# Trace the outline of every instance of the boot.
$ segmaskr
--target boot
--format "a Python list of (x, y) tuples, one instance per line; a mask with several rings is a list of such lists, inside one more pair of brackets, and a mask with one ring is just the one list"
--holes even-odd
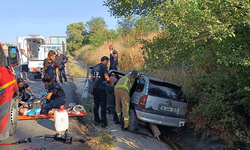
[(120, 122), (122, 131), (125, 131), (124, 125), (124, 121), (123, 118)]
[(120, 120), (118, 120), (117, 114), (118, 113), (114, 112), (113, 120), (115, 124), (119, 124)]
[(124, 121), (124, 128), (128, 128), (129, 125), (129, 121)]
[(26, 78), (26, 80), (29, 80), (28, 76), (28, 72), (25, 72)]

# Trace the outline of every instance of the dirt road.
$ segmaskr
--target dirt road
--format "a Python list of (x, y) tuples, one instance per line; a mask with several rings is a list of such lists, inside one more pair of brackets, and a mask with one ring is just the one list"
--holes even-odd
[[(3, 141), (0, 142), (1, 143), (10, 143), (18, 141), (25, 138), (31, 137), (48, 134), (55, 134), (56, 132), (54, 126), (54, 119), (38, 119), (36, 120), (24, 120), (18, 121), (18, 124), (16, 134)], [(43, 138), (39, 138), (37, 139), (33, 139), (31, 143), (25, 143), (17, 145), (5, 146), (0, 146), (0, 150), (13, 150), (28, 149), (33, 146), (39, 148), (39, 149), (43, 147), (48, 150), (52, 150), (61, 149), (65, 150), (70, 149), (80, 149), (78, 150), (92, 149), (92, 147), (88, 144), (92, 142), (80, 143), (75, 143), (71, 145), (64, 144), (61, 142), (56, 142), (46, 141), (45, 142)], [(69, 120), (69, 133), (77, 135), (86, 135), (87, 131), (85, 127), (82, 123), (83, 122), (79, 121), (77, 117), (70, 117)], [(68, 76), (69, 82), (68, 80), (69, 85), (63, 85), (63, 88), (66, 93), (67, 98), (67, 102), (66, 104), (73, 102), (77, 103), (78, 101), (75, 90), (76, 90), (76, 86), (74, 84), (72, 79)], [(42, 94), (45, 93), (44, 83), (40, 80), (36, 80), (32, 79), (32, 75), (30, 73), (29, 78), (32, 80), (27, 81), (27, 82), (34, 92), (37, 97), (41, 97)], [(17, 78), (20, 77), (19, 73), (19, 69), (18, 66), (15, 70), (17, 74)]]

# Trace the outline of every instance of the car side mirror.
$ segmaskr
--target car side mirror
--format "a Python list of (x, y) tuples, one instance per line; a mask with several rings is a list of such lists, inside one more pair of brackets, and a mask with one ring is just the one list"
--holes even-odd
[(18, 66), (20, 64), (20, 60), (19, 53), (17, 47), (13, 46), (9, 46), (8, 49), (8, 65), (12, 66), (15, 67), (13, 66)]

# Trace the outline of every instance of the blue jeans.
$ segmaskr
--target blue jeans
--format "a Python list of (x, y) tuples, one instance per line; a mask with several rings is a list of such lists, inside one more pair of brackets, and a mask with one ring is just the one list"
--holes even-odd
[(59, 69), (59, 75), (60, 83), (63, 83), (62, 79), (62, 75), (64, 77), (64, 81), (67, 82), (67, 79), (65, 73), (65, 69), (63, 68), (61, 69)]

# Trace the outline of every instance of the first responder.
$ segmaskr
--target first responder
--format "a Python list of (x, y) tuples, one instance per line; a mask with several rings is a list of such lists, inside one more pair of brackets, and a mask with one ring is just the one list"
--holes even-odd
[(120, 79), (117, 83), (114, 89), (115, 94), (116, 110), (117, 115), (119, 123), (121, 120), (122, 122), (121, 117), (121, 107), (122, 105), (122, 109), (123, 115), (124, 125), (122, 125), (122, 130), (125, 130), (125, 128), (128, 128), (129, 124), (129, 114), (130, 96), (130, 91), (134, 83), (135, 79), (135, 78), (137, 75), (138, 74), (137, 71), (131, 71), (133, 72), (129, 73), (125, 76)]
[[(106, 87), (105, 80), (109, 83), (112, 88), (113, 84), (110, 79), (108, 75), (108, 71), (107, 66), (109, 58), (107, 56), (103, 56), (101, 59), (101, 63), (98, 64), (93, 67), (91, 73), (91, 79), (93, 82), (93, 87), (94, 105), (94, 124), (97, 125), (101, 123), (102, 127), (102, 128), (106, 128), (107, 124), (106, 113), (107, 97), (106, 92)], [(99, 113), (99, 106), (101, 106), (101, 118), (100, 120)]]

